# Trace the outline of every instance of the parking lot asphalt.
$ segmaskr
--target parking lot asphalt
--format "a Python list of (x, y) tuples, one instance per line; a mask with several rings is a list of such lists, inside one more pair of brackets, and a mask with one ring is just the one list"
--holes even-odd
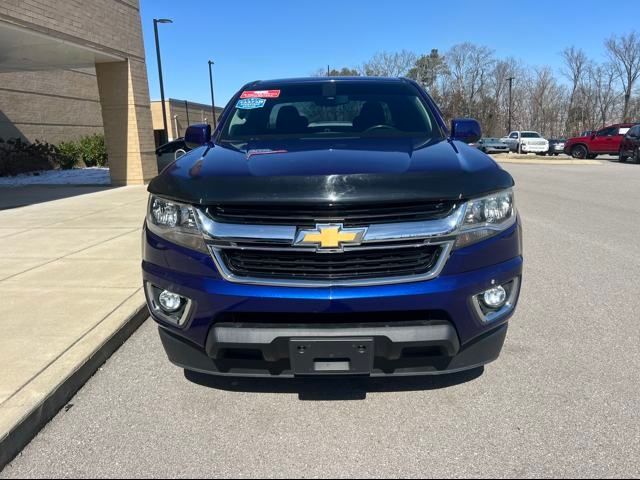
[(512, 323), (502, 358), (484, 370), (447, 377), (388, 380), (355, 379), (312, 381), (239, 380), (189, 377), (167, 362), (152, 322), (147, 322), (112, 358), (3, 473), (0, 478), (37, 477), (337, 477), (623, 477), (640, 477), (640, 202), (640, 165), (607, 163), (597, 166), (507, 165), (517, 181), (517, 202), (524, 222), (526, 267), (521, 303)]

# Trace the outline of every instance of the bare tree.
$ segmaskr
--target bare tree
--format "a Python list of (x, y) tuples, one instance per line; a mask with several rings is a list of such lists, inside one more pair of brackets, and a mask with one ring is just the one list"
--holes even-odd
[(367, 76), (394, 77), (399, 77), (406, 76), (416, 63), (417, 57), (415, 53), (405, 50), (397, 52), (387, 52), (385, 51), (377, 53), (367, 62), (362, 67), (361, 72)]
[(564, 66), (561, 72), (570, 82), (570, 94), (568, 108), (567, 122), (566, 129), (570, 131), (575, 128), (578, 121), (577, 117), (580, 115), (580, 107), (576, 105), (580, 87), (582, 82), (589, 67), (589, 60), (583, 50), (572, 46), (565, 49), (561, 54), (563, 60)]
[(610, 59), (616, 70), (618, 76), (622, 84), (624, 93), (624, 100), (622, 116), (626, 122), (630, 120), (629, 113), (632, 95), (636, 81), (640, 78), (640, 37), (635, 31), (621, 37), (613, 36), (605, 42), (605, 46)]
[(594, 87), (596, 104), (600, 115), (601, 127), (604, 127), (611, 119), (611, 114), (616, 105), (620, 95), (615, 88), (617, 77), (616, 69), (611, 63), (590, 67), (589, 76), (592, 80)]
[(509, 78), (518, 77), (522, 78), (522, 69), (517, 60), (512, 58), (509, 58), (504, 60), (500, 60), (495, 63), (489, 82), (492, 100), (492, 106), (490, 104), (491, 114), (489, 123), (485, 123), (487, 131), (500, 135), (504, 133), (508, 133), (509, 123)]
[(564, 91), (557, 81), (549, 67), (545, 67), (537, 70), (531, 86), (530, 102), (531, 112), (531, 118), (530, 123), (534, 129), (552, 136), (557, 136), (561, 128), (559, 124), (564, 106)]

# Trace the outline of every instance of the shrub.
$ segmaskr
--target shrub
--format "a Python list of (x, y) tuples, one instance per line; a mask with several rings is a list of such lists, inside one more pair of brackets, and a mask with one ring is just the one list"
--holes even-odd
[(56, 162), (60, 169), (66, 170), (71, 169), (78, 165), (81, 158), (81, 154), (78, 142), (61, 142), (56, 148), (57, 153), (56, 158)]
[(59, 168), (65, 170), (81, 165), (90, 167), (97, 166), (108, 166), (108, 160), (104, 137), (105, 136), (98, 134), (83, 137), (76, 141), (61, 142), (57, 147), (37, 140), (31, 144), (19, 139), (10, 139), (6, 141), (0, 138), (0, 176), (12, 176), (22, 173)]
[(58, 145), (57, 150), (60, 157), (58, 163), (62, 169), (72, 168), (78, 165), (90, 167), (101, 166), (99, 167), (108, 166), (108, 160), (105, 143), (104, 135), (98, 134), (83, 137), (76, 141), (63, 142)]
[(0, 142), (0, 176), (12, 176), (33, 171), (48, 170), (55, 168), (57, 155), (55, 146), (37, 141), (31, 144), (19, 139), (8, 139), (10, 140)]
[(96, 134), (84, 137), (79, 140), (79, 146), (81, 157), (81, 161), (83, 161), (85, 165), (89, 167), (96, 166), (103, 167), (108, 165), (108, 158), (106, 150), (104, 135)]

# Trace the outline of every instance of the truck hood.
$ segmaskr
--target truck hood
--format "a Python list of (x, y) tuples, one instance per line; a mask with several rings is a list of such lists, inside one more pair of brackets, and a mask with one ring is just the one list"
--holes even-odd
[(169, 166), (150, 183), (148, 192), (187, 203), (205, 205), (220, 204), (343, 204), (400, 202), (453, 199), (465, 199), (511, 187), (514, 183), (512, 177), (485, 154), (460, 142), (441, 141), (429, 144), (422, 144), (414, 139), (353, 139), (264, 141), (241, 144), (216, 144), (210, 147), (197, 148)]

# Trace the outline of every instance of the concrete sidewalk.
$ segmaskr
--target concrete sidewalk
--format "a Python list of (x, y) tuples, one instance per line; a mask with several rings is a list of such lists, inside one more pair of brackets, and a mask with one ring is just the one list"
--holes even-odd
[[(0, 324), (0, 469), (70, 397), (104, 360), (109, 349), (114, 350), (146, 317), (140, 270), (140, 239), (147, 199), (146, 187), (127, 187), (98, 192), (0, 212), (0, 296), (2, 307)], [(0, 189), (0, 195), (11, 195), (11, 189)]]

